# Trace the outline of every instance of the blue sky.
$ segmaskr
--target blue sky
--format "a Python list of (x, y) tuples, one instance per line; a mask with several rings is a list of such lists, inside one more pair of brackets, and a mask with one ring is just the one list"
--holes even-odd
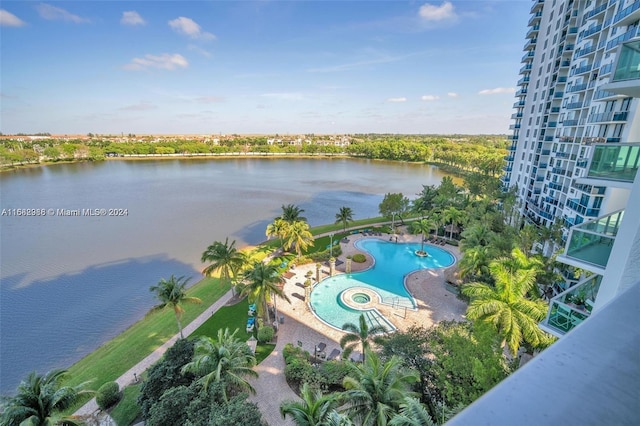
[(531, 1), (259, 1), (93, 1), (71, 2), (3, 1), (0, 5), (1, 80), (0, 131), (6, 134), (20, 132), (141, 134), (316, 133), (508, 133)]

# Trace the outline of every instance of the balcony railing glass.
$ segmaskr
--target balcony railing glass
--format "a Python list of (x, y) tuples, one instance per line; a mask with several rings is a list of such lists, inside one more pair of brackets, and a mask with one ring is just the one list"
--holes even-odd
[(595, 178), (628, 182), (633, 182), (640, 163), (640, 144), (607, 144), (603, 145), (597, 145), (596, 144), (587, 176), (591, 178)]
[(588, 221), (572, 228), (569, 233), (568, 242), (565, 255), (581, 262), (585, 262), (602, 268), (606, 267), (620, 224), (624, 215), (624, 209), (594, 220)]
[(592, 311), (602, 278), (601, 276), (596, 274), (589, 277), (553, 298), (551, 300), (547, 317), (541, 324), (544, 328), (548, 328), (558, 336), (562, 335), (569, 331), (581, 323), (590, 316)]

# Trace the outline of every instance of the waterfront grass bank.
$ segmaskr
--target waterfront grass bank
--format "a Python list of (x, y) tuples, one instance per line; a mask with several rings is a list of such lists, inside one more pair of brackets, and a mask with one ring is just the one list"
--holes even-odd
[[(150, 313), (117, 336), (71, 366), (68, 370), (68, 378), (64, 385), (76, 385), (87, 381), (91, 381), (89, 388), (96, 389), (105, 382), (114, 381), (131, 368), (136, 365), (178, 332), (175, 315), (172, 309), (168, 309)], [(186, 309), (182, 319), (183, 324), (188, 324), (201, 314), (227, 292), (231, 287), (227, 284), (223, 283), (217, 278), (206, 277), (188, 289), (188, 295), (202, 299), (202, 304), (191, 305)], [(73, 412), (91, 398), (87, 397), (70, 409), (69, 413)]]

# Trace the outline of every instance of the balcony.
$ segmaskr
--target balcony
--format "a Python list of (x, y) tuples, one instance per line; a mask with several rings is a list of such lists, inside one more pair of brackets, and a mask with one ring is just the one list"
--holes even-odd
[(521, 74), (529, 72), (532, 70), (532, 66), (531, 64), (527, 64), (520, 68), (519, 74)]
[(615, 145), (595, 145), (593, 154), (587, 177), (591, 178), (620, 181), (633, 183), (640, 161), (640, 144), (617, 144)]
[(563, 126), (567, 127), (570, 126), (576, 126), (578, 125), (578, 121), (577, 119), (573, 119), (569, 120), (565, 119), (563, 122)]
[(585, 21), (594, 17), (606, 10), (608, 6), (608, 5), (605, 1), (605, 3), (597, 7), (591, 11), (586, 14), (584, 18)]
[(606, 50), (609, 50), (615, 48), (619, 44), (629, 40), (634, 37), (635, 37), (637, 31), (637, 27), (633, 27), (625, 33), (608, 42), (606, 46)]
[(529, 51), (522, 57), (521, 62), (530, 61), (532, 61), (535, 54), (533, 51)]
[(548, 313), (546, 319), (539, 324), (540, 328), (558, 337), (561, 337), (581, 323), (590, 316), (600, 285), (602, 277), (596, 274), (589, 277), (551, 299)]
[(567, 201), (566, 206), (571, 209), (580, 214), (587, 217), (597, 217), (600, 213), (600, 208), (589, 208), (586, 206), (579, 204), (579, 199), (571, 199)]
[(526, 35), (526, 38), (530, 38), (534, 37), (538, 34), (540, 27), (539, 25), (534, 25), (534, 26), (530, 28)]
[(640, 1), (635, 1), (633, 4), (625, 8), (617, 13), (613, 18), (613, 22), (616, 26), (627, 25), (632, 22), (637, 21), (640, 17)]
[(571, 75), (576, 75), (591, 71), (592, 67), (593, 69), (593, 64), (587, 64), (587, 65), (576, 68), (573, 70), (572, 71)]
[(592, 45), (591, 46), (587, 46), (581, 49), (578, 49), (575, 53), (574, 58), (579, 58), (588, 55), (596, 51), (596, 46)]
[(558, 257), (561, 262), (597, 273), (602, 273), (607, 265), (616, 236), (624, 215), (624, 209), (605, 216), (585, 222), (572, 228), (569, 233), (565, 254)]
[(521, 100), (519, 101), (518, 101), (513, 104), (513, 108), (520, 108), (525, 106), (525, 100)]
[(616, 112), (610, 111), (608, 112), (598, 113), (594, 114), (590, 114), (588, 118), (588, 122), (590, 123), (613, 122), (626, 121), (628, 116), (628, 112), (624, 111)]

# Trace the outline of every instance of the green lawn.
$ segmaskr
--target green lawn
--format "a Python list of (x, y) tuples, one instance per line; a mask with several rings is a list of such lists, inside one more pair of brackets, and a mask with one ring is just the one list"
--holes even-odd
[(141, 383), (136, 385), (128, 386), (123, 391), (123, 396), (120, 402), (111, 410), (110, 414), (117, 426), (128, 426), (132, 424), (140, 414), (140, 409), (137, 403), (137, 399), (140, 392)]
[[(246, 323), (248, 316), (248, 301), (245, 299), (231, 306), (225, 306), (220, 309), (192, 333), (190, 337), (207, 336), (215, 338), (217, 336), (218, 330), (228, 328), (232, 332), (237, 329), (236, 337), (242, 340), (247, 340), (252, 336), (246, 330)], [(256, 349), (256, 360), (258, 364), (265, 359), (272, 351), (275, 346), (268, 344), (263, 345), (259, 344)]]
[[(177, 333), (177, 324), (173, 310), (169, 309), (149, 314), (134, 324), (122, 333), (76, 363), (68, 369), (68, 377), (64, 385), (74, 385), (91, 380), (90, 389), (96, 389), (107, 381), (114, 381)], [(182, 323), (187, 325), (229, 290), (229, 285), (220, 283), (218, 278), (206, 278), (189, 288), (188, 295), (200, 298), (204, 303), (197, 305), (185, 305), (185, 312), (183, 316)], [(83, 404), (78, 404), (68, 412), (73, 412)], [(87, 398), (81, 402), (86, 402)]]

